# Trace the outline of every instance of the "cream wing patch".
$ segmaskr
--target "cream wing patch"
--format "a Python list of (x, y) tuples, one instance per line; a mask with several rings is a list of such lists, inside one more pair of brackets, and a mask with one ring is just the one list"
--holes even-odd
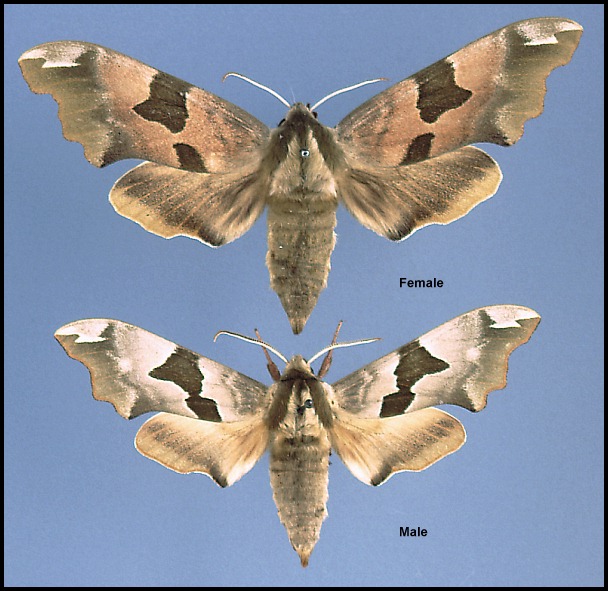
[(175, 351), (175, 346), (168, 341), (133, 326), (106, 319), (94, 319), (90, 321), (79, 321), (61, 327), (54, 335), (69, 355), (85, 364), (90, 372), (93, 385), (93, 395), (96, 399), (112, 403), (118, 413), (125, 418), (132, 418), (150, 410), (163, 410), (192, 417), (197, 416), (185, 404), (186, 394), (175, 384), (155, 380), (149, 376), (150, 368), (162, 364)]

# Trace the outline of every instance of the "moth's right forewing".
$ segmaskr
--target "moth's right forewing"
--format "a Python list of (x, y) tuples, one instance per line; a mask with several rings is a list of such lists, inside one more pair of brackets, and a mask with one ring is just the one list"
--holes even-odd
[(582, 33), (582, 27), (576, 22), (560, 18), (536, 18), (513, 23), (467, 45), (458, 51), (378, 94), (353, 111), (338, 124), (337, 132), (343, 147), (352, 159), (381, 166), (396, 166), (413, 163), (440, 155), (473, 143), (486, 142), (508, 145), (515, 143), (522, 136), (524, 123), (542, 112), (546, 89), (545, 80), (552, 70), (569, 62), (577, 46)]
[(401, 240), (419, 228), (433, 223), (446, 224), (459, 218), (496, 192), (502, 176), (498, 166), (487, 154), (469, 145), (481, 142), (511, 145), (523, 135), (524, 122), (542, 113), (547, 77), (553, 69), (569, 62), (582, 34), (582, 27), (573, 21), (556, 18), (538, 18), (514, 23), (480, 39), (380, 93), (353, 111), (337, 125), (336, 134), (347, 164), (336, 176), (339, 196), (346, 207), (364, 226), (392, 240)]

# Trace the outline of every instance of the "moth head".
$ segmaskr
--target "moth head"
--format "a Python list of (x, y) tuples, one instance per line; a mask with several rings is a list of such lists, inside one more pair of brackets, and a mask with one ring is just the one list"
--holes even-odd
[(310, 365), (310, 363), (305, 360), (303, 356), (299, 355), (294, 355), (289, 361), (281, 375), (281, 380), (285, 381), (297, 379), (307, 379), (314, 378), (315, 374)]

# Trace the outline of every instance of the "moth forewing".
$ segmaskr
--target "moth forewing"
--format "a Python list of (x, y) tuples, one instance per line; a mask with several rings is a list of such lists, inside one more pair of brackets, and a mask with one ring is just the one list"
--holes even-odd
[(461, 217), (496, 192), (502, 177), (499, 167), (484, 151), (467, 146), (474, 143), (489, 142), (505, 146), (514, 144), (523, 135), (524, 122), (541, 114), (546, 90), (545, 80), (553, 69), (570, 61), (582, 33), (582, 27), (573, 21), (557, 18), (537, 18), (512, 24), (476, 41), (380, 93), (353, 111), (337, 125), (337, 136), (350, 164), (338, 182), (340, 197), (346, 207), (363, 225), (392, 240), (402, 240), (421, 227), (431, 224), (447, 224)]
[(34, 93), (50, 93), (59, 105), (59, 115), (66, 139), (82, 143), (89, 162), (100, 167), (126, 158), (137, 158), (184, 170), (222, 173), (234, 170), (234, 159), (245, 159), (264, 144), (269, 134), (268, 128), (246, 111), (215, 95), (109, 48), (81, 41), (58, 41), (39, 45), (25, 52), (18, 60), (22, 73)]
[(121, 416), (129, 420), (147, 412), (162, 411), (143, 424), (136, 437), (136, 447), (144, 455), (178, 472), (199, 472), (209, 475), (221, 486), (229, 486), (253, 467), (268, 446), (268, 428), (264, 419), (269, 400), (269, 392), (266, 386), (232, 369), (133, 325), (110, 319), (88, 319), (67, 324), (56, 331), (55, 336), (69, 356), (83, 363), (90, 372), (94, 398), (110, 402)]

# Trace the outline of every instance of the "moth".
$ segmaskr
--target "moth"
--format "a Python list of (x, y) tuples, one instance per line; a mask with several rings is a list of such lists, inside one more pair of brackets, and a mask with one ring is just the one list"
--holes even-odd
[[(83, 363), (90, 371), (94, 399), (110, 402), (126, 420), (151, 411), (160, 411), (141, 426), (134, 443), (140, 453), (179, 473), (205, 473), (223, 488), (232, 485), (251, 469), (267, 449), (270, 455), (270, 478), (278, 514), (302, 563), (306, 567), (327, 513), (329, 456), (332, 448), (356, 478), (369, 485), (378, 486), (400, 471), (420, 471), (460, 448), (465, 441), (465, 428), (456, 418), (434, 406), (451, 403), (475, 412), (484, 409), (489, 392), (505, 387), (508, 357), (514, 349), (528, 341), (541, 318), (526, 306), (500, 305), (476, 309), (452, 320), (330, 385), (322, 380), (329, 369), (333, 349), (375, 341), (376, 339), (337, 343), (339, 324), (331, 344), (308, 360), (297, 354), (289, 360), (262, 340), (224, 332), (263, 347), (273, 381), (269, 387), (237, 371), (128, 323), (106, 319), (85, 319), (60, 327), (54, 335), (69, 356)], [(281, 373), (268, 352), (276, 354), (287, 365)], [(326, 357), (316, 374), (310, 366), (326, 352)]]
[(184, 234), (216, 248), (243, 235), (267, 206), (268, 250), (266, 259), (271, 285), (281, 300), (295, 334), (301, 332), (327, 282), (335, 240), (336, 212), (339, 201), (366, 227), (390, 240), (400, 241), (427, 224), (449, 224), (495, 193), (502, 178), (499, 166), (488, 154), (468, 144), (489, 142), (505, 146), (515, 143), (522, 135), (525, 121), (542, 113), (546, 78), (554, 68), (569, 63), (583, 30), (576, 22), (560, 18), (537, 18), (514, 23), (472, 43), (373, 97), (344, 118), (334, 129), (319, 123), (315, 108), (342, 91), (333, 92), (312, 107), (299, 103), (293, 105), (261, 84), (289, 108), (285, 118), (272, 130), (244, 110), (210, 93), (110, 49), (76, 40), (42, 44), (24, 53), (18, 63), (33, 93), (50, 93), (57, 102), (65, 138), (83, 144), (86, 158), (98, 168), (128, 157), (148, 160), (120, 177), (109, 194), (116, 211), (165, 239)]

